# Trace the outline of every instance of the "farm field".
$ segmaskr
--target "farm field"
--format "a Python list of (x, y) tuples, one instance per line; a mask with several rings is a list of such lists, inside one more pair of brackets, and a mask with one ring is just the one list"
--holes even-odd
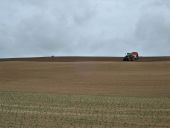
[(112, 127), (121, 128), (166, 128), (170, 127), (170, 61), (156, 60), (152, 61), (148, 61), (134, 62), (122, 62), (116, 59), (113, 61), (109, 61), (103, 60), (67, 62), (36, 61), (25, 60), (19, 61), (18, 60), (12, 61), (0, 61), (0, 128), (46, 128), (114, 128)]
[(114, 128), (112, 127), (121, 128), (137, 128), (170, 128), (170, 98), (166, 97), (135, 97), (113, 96), (103, 96), (81, 95), (75, 95), (40, 93), (30, 93), (8, 92), (0, 92), (0, 127), (5, 128), (10, 128), (8, 127), (17, 128), (79, 128)]

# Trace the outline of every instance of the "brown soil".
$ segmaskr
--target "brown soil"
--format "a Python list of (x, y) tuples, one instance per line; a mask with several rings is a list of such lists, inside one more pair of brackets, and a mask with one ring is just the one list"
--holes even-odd
[[(140, 60), (140, 63), (136, 62), (122, 62), (120, 58), (114, 58), (114, 60), (109, 60), (112, 58), (97, 58), (99, 59), (89, 58), (74, 57), (67, 59), (69, 58), (59, 58), (52, 57), (48, 58), (41, 58), (37, 59), (33, 58), (31, 60), (25, 59), (19, 61), (10, 59), (10, 61), (4, 61), (0, 62), (0, 91), (24, 91), (43, 92), (66, 93), (89, 94), (111, 95), (126, 96), (170, 96), (170, 61), (168, 61), (170, 57), (150, 58), (144, 58)], [(52, 58), (54, 62), (50, 62)], [(42, 62), (36, 62), (40, 60)]]
[[(64, 56), (58, 57), (53, 56), (49, 57), (36, 57), (20, 58), (8, 58), (0, 59), (0, 62), (5, 61), (28, 61), (49, 62), (79, 62), (96, 61), (100, 61), (115, 62), (115, 61), (117, 62), (121, 62), (123, 59), (123, 57), (96, 57), (90, 56), (92, 57), (87, 56), (89, 57), (83, 56), (85, 57), (79, 56)], [(145, 62), (162, 61), (170, 61), (170, 56), (166, 56), (162, 57), (140, 57), (140, 59), (136, 62)]]

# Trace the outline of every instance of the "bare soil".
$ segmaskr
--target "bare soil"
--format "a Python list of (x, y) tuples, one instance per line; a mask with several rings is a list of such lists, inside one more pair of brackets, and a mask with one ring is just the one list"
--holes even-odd
[(114, 58), (102, 57), (98, 58), (90, 57), (91, 58), (83, 57), (64, 57), (66, 58), (58, 57), (48, 57), (46, 58), (32, 58), (9, 59), (1, 60), (0, 65), (0, 91), (8, 91), (41, 92), (66, 93), (77, 94), (107, 95), (124, 96), (170, 96), (170, 57), (153, 57), (143, 58), (138, 62), (125, 62), (121, 61), (121, 58)]
[[(53, 56), (49, 57), (36, 57), (20, 58), (6, 58), (0, 59), (0, 63), (2, 61), (28, 61), (49, 62), (81, 62), (98, 61), (113, 62), (117, 61), (115, 62), (121, 62), (123, 59), (123, 57), (103, 57), (87, 56), (60, 56), (62, 57), (58, 56)], [(140, 55), (140, 59), (136, 62), (145, 62), (162, 61), (170, 61), (170, 56), (163, 56), (147, 57), (141, 57)]]

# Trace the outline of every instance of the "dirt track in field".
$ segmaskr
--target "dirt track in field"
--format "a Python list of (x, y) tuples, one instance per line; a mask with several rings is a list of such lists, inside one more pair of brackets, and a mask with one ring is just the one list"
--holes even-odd
[[(49, 58), (43, 62), (43, 59), (35, 61), (31, 60), (22, 60), (4, 61), (0, 62), (0, 91), (10, 91), (47, 92), (66, 93), (89, 94), (111, 95), (126, 96), (170, 96), (170, 61), (168, 61), (169, 57), (159, 58), (144, 58), (139, 62), (123, 62), (119, 60), (122, 58), (117, 58), (113, 61), (108, 61), (107, 62), (108, 58), (102, 59), (91, 60), (75, 61), (77, 58), (71, 62), (71, 60), (58, 62), (56, 61), (50, 62)], [(56, 59), (55, 57), (51, 59)]]

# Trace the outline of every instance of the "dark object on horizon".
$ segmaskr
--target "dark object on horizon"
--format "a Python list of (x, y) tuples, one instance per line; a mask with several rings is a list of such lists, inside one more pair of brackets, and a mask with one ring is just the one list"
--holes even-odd
[(130, 52), (132, 53), (127, 53), (127, 54), (123, 59), (123, 61), (137, 61), (139, 59), (139, 55), (138, 52)]

